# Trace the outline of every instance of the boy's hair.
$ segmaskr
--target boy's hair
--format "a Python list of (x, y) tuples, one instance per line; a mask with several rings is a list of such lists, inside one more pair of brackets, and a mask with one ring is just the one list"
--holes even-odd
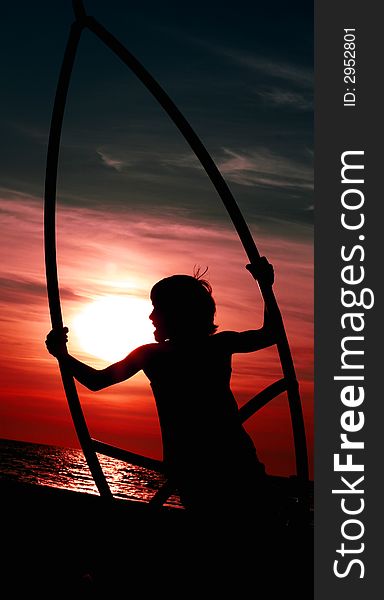
[(216, 307), (215, 302), (212, 296), (212, 290), (211, 286), (207, 280), (201, 278), (199, 271), (196, 271), (193, 276), (187, 275), (174, 275), (163, 279), (156, 283), (152, 289), (150, 295), (151, 299), (164, 314), (170, 317), (173, 323), (179, 328), (183, 330), (205, 335), (211, 335), (218, 329), (214, 322)]

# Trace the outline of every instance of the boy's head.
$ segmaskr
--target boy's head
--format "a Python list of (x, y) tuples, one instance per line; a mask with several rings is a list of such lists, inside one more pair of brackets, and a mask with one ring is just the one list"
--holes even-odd
[(155, 328), (155, 340), (160, 341), (173, 338), (204, 336), (213, 334), (218, 327), (213, 323), (216, 310), (215, 302), (212, 296), (212, 290), (210, 285), (207, 281), (196, 276), (182, 275), (175, 275), (161, 280), (152, 287), (150, 296), (154, 309), (150, 316)]

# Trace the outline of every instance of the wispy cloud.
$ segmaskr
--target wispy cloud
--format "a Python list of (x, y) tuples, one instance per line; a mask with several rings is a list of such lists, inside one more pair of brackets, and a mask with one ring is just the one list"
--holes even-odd
[(165, 157), (160, 155), (159, 160), (162, 165), (167, 166), (184, 168), (193, 169), (202, 169), (201, 163), (191, 151), (190, 153), (170, 155)]
[(101, 159), (104, 165), (117, 171), (118, 172), (122, 172), (128, 165), (129, 167), (129, 163), (121, 159), (115, 158), (108, 154), (106, 152), (99, 149), (97, 153)]
[[(45, 301), (47, 297), (47, 292), (45, 283), (42, 281), (37, 281), (33, 279), (6, 277), (0, 277), (1, 303), (24, 304), (30, 305), (36, 302)], [(62, 288), (60, 292), (61, 298), (65, 300), (79, 300), (79, 296), (71, 290), (69, 289)]]
[(238, 51), (222, 49), (215, 50), (232, 61), (238, 64), (271, 77), (288, 81), (296, 85), (307, 87), (312, 87), (313, 83), (313, 73), (308, 69), (293, 64), (278, 62), (262, 57), (258, 57)]
[[(228, 180), (244, 186), (259, 186), (275, 188), (283, 188), (308, 190), (313, 191), (313, 170), (308, 164), (276, 154), (267, 148), (259, 148), (250, 150), (237, 151), (227, 148), (223, 148), (220, 154), (216, 156), (216, 163), (220, 171)], [(190, 169), (203, 169), (192, 153), (186, 154), (168, 155), (166, 159), (161, 159), (164, 165), (172, 167)]]
[(277, 88), (266, 88), (255, 93), (267, 104), (271, 106), (291, 108), (292, 109), (302, 111), (309, 111), (313, 109), (313, 101), (311, 95)]
[(15, 133), (24, 136), (29, 139), (42, 144), (46, 145), (47, 141), (47, 131), (43, 128), (38, 127), (37, 125), (25, 124), (22, 122), (16, 121), (12, 121), (7, 119), (2, 125), (8, 128)]
[(236, 64), (269, 77), (286, 81), (298, 86), (308, 88), (313, 86), (313, 73), (311, 69), (291, 63), (278, 61), (264, 56), (260, 56), (220, 45), (209, 42), (190, 36), (189, 40), (193, 43), (202, 47), (215, 54), (223, 57), (232, 63)]
[(311, 168), (306, 165), (285, 157), (274, 154), (266, 148), (245, 152), (238, 152), (228, 149), (224, 149), (224, 156), (218, 163), (219, 168), (224, 175), (230, 180), (239, 184), (247, 186), (265, 186), (269, 187), (311, 190), (313, 189), (313, 173)]
[(293, 188), (297, 188), (313, 190), (312, 172), (310, 168), (283, 157), (275, 155), (268, 151), (255, 151), (251, 153), (239, 153), (228, 149), (224, 149), (225, 157), (219, 163), (220, 170), (225, 174), (228, 179), (245, 186), (259, 186)]

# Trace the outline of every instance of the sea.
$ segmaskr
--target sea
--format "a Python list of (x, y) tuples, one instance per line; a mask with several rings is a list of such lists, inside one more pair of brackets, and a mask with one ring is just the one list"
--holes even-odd
[[(98, 495), (98, 491), (81, 450), (42, 444), (4, 439), (0, 439), (0, 480), (5, 481), (27, 483)], [(104, 456), (98, 455), (100, 463), (112, 493), (117, 498), (148, 502), (165, 481), (162, 475), (147, 469)], [(172, 495), (164, 505), (181, 507), (180, 499), (177, 495)]]

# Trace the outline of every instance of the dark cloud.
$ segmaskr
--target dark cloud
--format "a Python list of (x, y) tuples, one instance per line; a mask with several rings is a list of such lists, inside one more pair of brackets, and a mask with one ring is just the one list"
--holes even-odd
[[(47, 299), (47, 293), (45, 284), (27, 279), (0, 277), (0, 283), (1, 295), (0, 299), (2, 303), (7, 304), (26, 304), (24, 303), (32, 304), (36, 302), (40, 303), (42, 299)], [(64, 300), (79, 300), (79, 295), (67, 288), (62, 288), (60, 291), (61, 298)]]
[[(272, 235), (277, 234), (276, 223), (296, 224), (295, 235), (306, 235), (306, 227), (312, 223), (312, 160), (307, 151), (312, 149), (312, 88), (313, 70), (312, 5), (304, 2), (290, 4), (275, 2), (270, 6), (247, 2), (236, 3), (236, 7), (225, 3), (196, 3), (186, 16), (175, 2), (131, 7), (121, 0), (108, 3), (95, 0), (86, 7), (135, 54), (166, 89), (197, 133), (217, 163), (250, 224), (264, 224)], [(59, 179), (59, 203), (108, 211), (186, 214), (191, 218), (224, 223), (227, 217), (210, 183), (182, 137), (156, 102), (126, 67), (89, 32), (85, 32), (80, 44), (67, 104), (61, 145)], [(10, 5), (2, 42), (14, 49), (3, 64), (3, 80), (7, 81), (0, 120), (3, 143), (0, 152), (0, 181), (3, 186), (42, 199), (49, 124), (56, 83), (72, 13), (71, 3), (32, 6), (22, 1), (23, 23), (19, 23), (17, 6)], [(12, 22), (18, 21), (20, 45), (13, 44)]]

